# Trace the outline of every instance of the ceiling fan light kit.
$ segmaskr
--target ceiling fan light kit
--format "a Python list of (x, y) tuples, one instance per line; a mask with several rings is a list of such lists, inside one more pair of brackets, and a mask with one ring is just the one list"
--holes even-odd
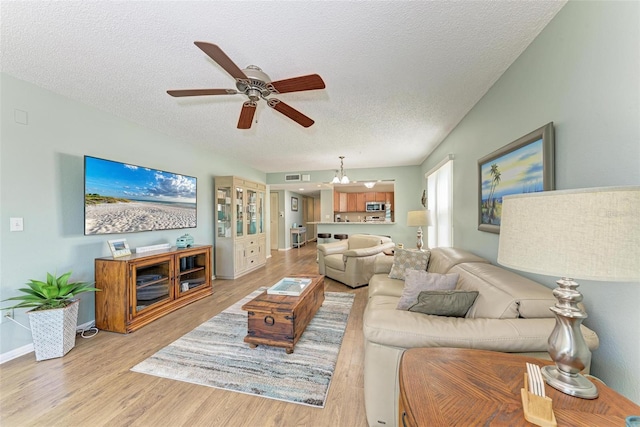
[(321, 77), (316, 74), (301, 76), (272, 82), (269, 76), (258, 67), (254, 65), (250, 65), (241, 70), (216, 44), (196, 41), (195, 45), (217, 63), (236, 80), (236, 89), (202, 89), (168, 90), (168, 94), (174, 97), (245, 94), (249, 100), (243, 103), (237, 127), (239, 129), (250, 129), (257, 106), (257, 102), (261, 99), (267, 100), (267, 105), (304, 127), (309, 127), (314, 124), (313, 120), (287, 104), (276, 98), (268, 98), (270, 95), (319, 89), (325, 89), (325, 84)]

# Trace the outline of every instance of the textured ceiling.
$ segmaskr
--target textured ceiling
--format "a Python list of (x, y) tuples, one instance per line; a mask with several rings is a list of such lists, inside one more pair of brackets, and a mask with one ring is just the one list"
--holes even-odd
[[(343, 154), (346, 168), (418, 165), (437, 146), (556, 14), (566, 1), (183, 1), (67, 1), (63, 2), (23, 1), (0, 2), (2, 71), (60, 94), (204, 148), (225, 154), (264, 172), (336, 169)], [(327, 89), (278, 95), (282, 100), (316, 121), (310, 128), (304, 128), (260, 102), (251, 130), (235, 129), (245, 95), (187, 98), (171, 98), (166, 89), (235, 88), (233, 78), (194, 45), (194, 41), (217, 43), (241, 69), (255, 63), (275, 80), (315, 73), (323, 77)]]

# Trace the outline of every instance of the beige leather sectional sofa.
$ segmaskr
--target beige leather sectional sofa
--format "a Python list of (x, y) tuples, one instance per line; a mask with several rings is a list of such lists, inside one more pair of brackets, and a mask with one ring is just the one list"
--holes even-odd
[[(552, 290), (540, 284), (499, 267), (467, 251), (453, 248), (437, 248), (431, 250), (427, 271), (434, 273), (459, 273), (459, 278), (455, 289), (480, 291), (476, 299), (464, 318), (437, 316), (395, 309), (403, 291), (404, 281), (388, 277), (394, 258), (390, 256), (376, 258), (373, 275), (369, 281), (369, 299), (364, 313), (363, 326), (365, 341), (364, 385), (366, 413), (369, 426), (396, 427), (398, 418), (398, 369), (402, 353), (406, 348), (421, 347), (445, 347), (468, 348), (525, 354), (548, 359), (547, 340), (555, 324), (555, 319), (549, 308), (556, 303)], [(594, 332), (583, 326), (583, 335), (591, 350), (598, 348), (598, 337)]]

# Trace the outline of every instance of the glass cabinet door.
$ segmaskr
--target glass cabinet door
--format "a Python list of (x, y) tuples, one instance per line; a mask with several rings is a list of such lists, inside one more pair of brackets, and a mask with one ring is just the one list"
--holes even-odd
[(257, 205), (258, 215), (258, 233), (262, 234), (263, 232), (264, 234), (264, 192), (260, 191), (259, 193), (258, 191), (258, 201)]
[(236, 192), (236, 236), (241, 238), (244, 234), (243, 224), (244, 222), (244, 193), (243, 188), (237, 186), (235, 190)]
[(247, 235), (255, 235), (257, 232), (257, 192), (254, 190), (247, 189)]
[(216, 229), (217, 237), (231, 237), (231, 223), (232, 219), (231, 200), (231, 187), (219, 187), (217, 191), (217, 225)]
[(131, 315), (134, 316), (144, 310), (153, 305), (164, 302), (169, 301), (170, 297), (171, 270), (169, 260), (157, 263), (145, 265), (136, 265), (132, 267), (132, 274), (136, 284), (133, 297), (134, 306)]

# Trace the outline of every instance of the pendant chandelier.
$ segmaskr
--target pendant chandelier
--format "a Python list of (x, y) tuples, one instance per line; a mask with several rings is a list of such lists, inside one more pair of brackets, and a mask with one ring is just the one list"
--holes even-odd
[(345, 175), (343, 166), (343, 162), (344, 156), (339, 156), (341, 164), (340, 167), (339, 176), (337, 169), (335, 175), (331, 183), (334, 184), (349, 184), (350, 181), (348, 177)]

